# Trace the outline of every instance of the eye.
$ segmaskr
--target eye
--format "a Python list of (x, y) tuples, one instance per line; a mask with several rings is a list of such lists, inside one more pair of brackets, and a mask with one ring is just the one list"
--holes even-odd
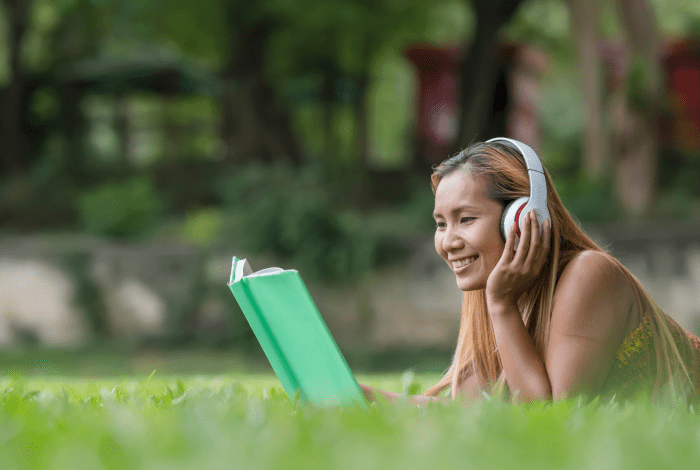
[(444, 228), (445, 224), (444, 222), (437, 222), (435, 226), (436, 226), (436, 229)]
[(460, 222), (467, 222), (475, 219), (475, 217), (462, 217), (460, 220)]

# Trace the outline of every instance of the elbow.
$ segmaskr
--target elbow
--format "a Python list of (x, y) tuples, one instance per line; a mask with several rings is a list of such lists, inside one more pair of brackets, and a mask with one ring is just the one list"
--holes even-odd
[(553, 394), (553, 401), (557, 401), (577, 397), (583, 397), (589, 399), (594, 397), (600, 394), (600, 389), (592, 387), (581, 387), (569, 386), (567, 387), (556, 387)]
[(530, 387), (527, 391), (519, 389), (511, 392), (513, 402), (528, 402), (552, 401), (553, 397), (551, 386), (547, 383), (536, 386)]
[(532, 393), (523, 394), (521, 393), (516, 401), (519, 402), (524, 402), (528, 403), (535, 402), (539, 402), (543, 401), (552, 402), (552, 392), (547, 390), (543, 390), (538, 392)]

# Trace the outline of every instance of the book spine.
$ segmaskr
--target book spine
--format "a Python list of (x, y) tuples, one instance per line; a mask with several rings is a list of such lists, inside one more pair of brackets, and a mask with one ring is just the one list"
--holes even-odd
[(259, 308), (252, 293), (249, 288), (245, 279), (231, 285), (232, 291), (236, 285), (241, 287), (241, 296), (249, 306), (249, 309), (242, 308), (243, 311), (260, 344), (269, 360), (274, 371), (280, 380), (290, 400), (292, 400), (299, 389), (300, 393), (299, 397), (302, 403), (308, 401), (307, 397), (301, 392), (299, 383), (289, 365), (284, 359), (279, 344)]

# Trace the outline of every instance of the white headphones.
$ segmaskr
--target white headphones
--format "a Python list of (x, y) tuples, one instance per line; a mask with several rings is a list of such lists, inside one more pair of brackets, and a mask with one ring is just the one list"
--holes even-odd
[(513, 139), (499, 137), (491, 139), (485, 142), (498, 142), (518, 150), (525, 160), (530, 183), (530, 197), (520, 197), (507, 205), (504, 210), (501, 221), (501, 232), (504, 242), (514, 222), (516, 226), (516, 247), (521, 235), (521, 228), (524, 216), (532, 209), (536, 215), (541, 234), (543, 221), (547, 219), (551, 220), (547, 205), (547, 185), (542, 165), (537, 155), (532, 148), (525, 144)]

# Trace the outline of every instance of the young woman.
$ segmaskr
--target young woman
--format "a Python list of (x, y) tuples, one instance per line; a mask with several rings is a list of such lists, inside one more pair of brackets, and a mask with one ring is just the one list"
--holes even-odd
[[(576, 395), (629, 398), (641, 394), (660, 399), (697, 396), (700, 392), (700, 340), (684, 330), (660, 309), (639, 282), (622, 264), (591, 241), (572, 219), (555, 191), (548, 173), (542, 169), (546, 183), (546, 203), (550, 216), (539, 223), (534, 212), (525, 214), (519, 227), (513, 224), (504, 239), (501, 228), (503, 211), (513, 200), (530, 196), (530, 178), (520, 142), (494, 139), (488, 142), (474, 144), (435, 168), (430, 180), (435, 196), (435, 249), (454, 272), (457, 285), (464, 293), (458, 341), (451, 365), (442, 379), (422, 396), (410, 397), (417, 405), (433, 400), (445, 401), (459, 397), (477, 397), (499, 385), (515, 400), (555, 400)], [(378, 391), (394, 402), (400, 395), (360, 385), (370, 400)], [(450, 398), (436, 396), (450, 386)]]

